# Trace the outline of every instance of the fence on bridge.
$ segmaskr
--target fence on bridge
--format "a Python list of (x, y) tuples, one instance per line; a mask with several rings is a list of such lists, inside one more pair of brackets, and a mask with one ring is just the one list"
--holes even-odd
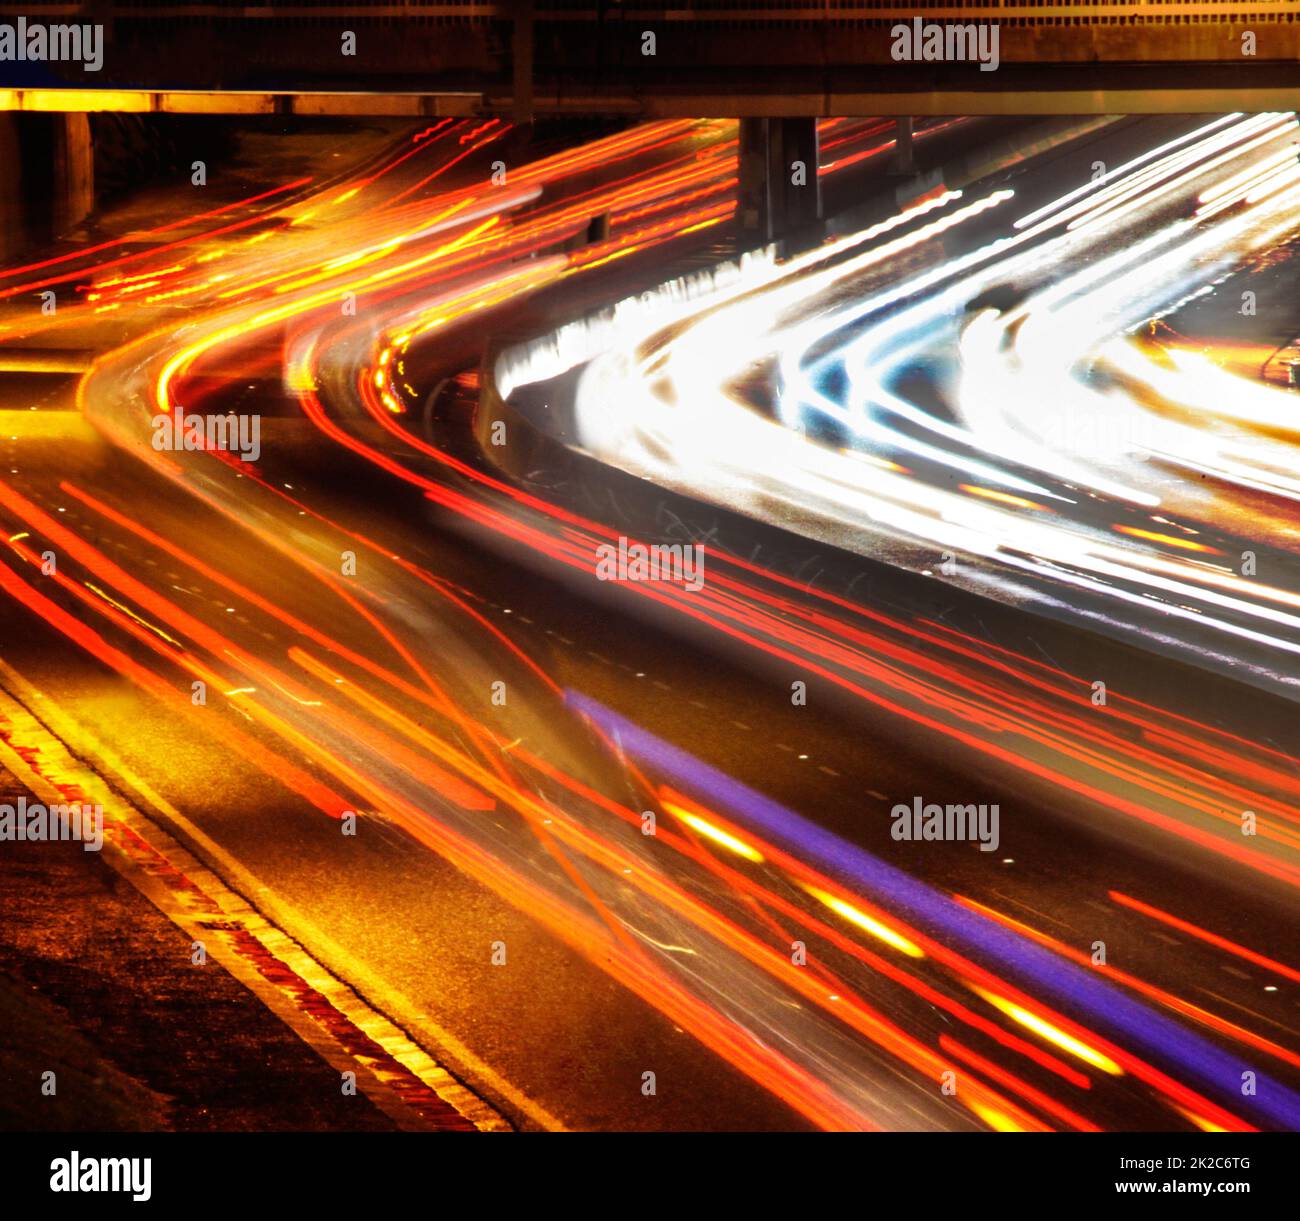
[(180, 21), (212, 22), (301, 21), (336, 22), (340, 19), (434, 23), (482, 23), (511, 21), (521, 8), (530, 7), (537, 23), (573, 23), (651, 21), (658, 23), (759, 27), (769, 25), (875, 25), (909, 20), (916, 15), (933, 20), (983, 20), (1035, 26), (1244, 24), (1294, 23), (1300, 20), (1300, 5), (1294, 0), (1073, 0), (979, 0), (955, 4), (948, 0), (915, 0), (906, 6), (894, 0), (676, 0), (668, 5), (632, 2), (576, 3), (572, 0), (535, 0), (525, 6), (508, 0), (356, 0), (332, 4), (316, 0), (200, 0), (191, 4), (174, 0), (94, 0), (84, 3), (0, 3), (0, 16), (26, 16), (29, 20)]

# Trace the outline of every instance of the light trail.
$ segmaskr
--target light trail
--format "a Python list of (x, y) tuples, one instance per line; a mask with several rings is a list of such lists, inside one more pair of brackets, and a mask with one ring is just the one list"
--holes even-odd
[[(1237, 1128), (1294, 1123), (1296, 1100), (1279, 1086), (1250, 1113), (1221, 1104), (1232, 1058), (1137, 1004), (1112, 1010), (1118, 990), (1079, 974), (1031, 937), (933, 894), (964, 954), (895, 906), (922, 894), (878, 873), (846, 881), (803, 842), (792, 852), (715, 797), (740, 790), (719, 773), (669, 791), (612, 751), (593, 756), (553, 677), (443, 577), (220, 453), (159, 455), (147, 446), (149, 415), (181, 402), (189, 411), (261, 343), (321, 437), (493, 537), (522, 544), (557, 569), (590, 575), (598, 543), (616, 532), (416, 436), (406, 425), (422, 389), (409, 371), (423, 344), (531, 295), (728, 223), (736, 181), (733, 124), (650, 124), (511, 172), (508, 184), (428, 189), (501, 137), (498, 128), (441, 123), (368, 173), (258, 213), (264, 228), (246, 239), (237, 225), (131, 257), (131, 273), (95, 279), (85, 307), (124, 309), (141, 332), (99, 360), (79, 388), (82, 408), (103, 432), (325, 595), (309, 613), (176, 542), (165, 516), (145, 520), (68, 482), (59, 489), (101, 524), (217, 584), (275, 641), (268, 654), (214, 612), (185, 609), (32, 499), (0, 484), (0, 509), (13, 521), (11, 547), (32, 581), (0, 565), (0, 585), (153, 698), (189, 718), (170, 671), (201, 678), (252, 726), (237, 741), (253, 763), (333, 817), (357, 809), (394, 823), (480, 881), (818, 1126), (1098, 1127), (1097, 1099), (1113, 1066), (1190, 1122)], [(711, 582), (695, 602), (673, 589), (638, 588), (631, 593), (763, 654), (800, 661), (893, 716), (1294, 886), (1296, 779), (1287, 757), (1119, 696), (1105, 721), (1085, 720), (1079, 679), (965, 642), (940, 625), (907, 623), (796, 588), (782, 576), (710, 551)], [(676, 341), (642, 353), (620, 375), (667, 381), (714, 363), (737, 316), (758, 335), (798, 327), (803, 350), (829, 360), (828, 334), (871, 321), (862, 313), (823, 332), (799, 316), (809, 290), (838, 293), (993, 217), (1014, 198), (1003, 190), (967, 198), (952, 191), (787, 265), (756, 258), (714, 298), (675, 303), (691, 327)], [(889, 426), (857, 402), (844, 418), (891, 448), (818, 473), (837, 498), (917, 487), (939, 461), (971, 478), (956, 497), (964, 526), (994, 532), (1023, 512), (1063, 517), (1079, 500), (1054, 467), (1001, 465), (977, 454), (978, 431), (927, 415), (900, 396)], [(837, 125), (835, 170), (887, 148), (871, 125)], [(1131, 544), (1190, 540), (1123, 519), (1109, 533), (1116, 561), (1132, 562)], [(613, 774), (666, 816), (651, 843), (639, 829), (640, 811), (610, 797)], [(352, 592), (329, 565), (339, 543), (354, 543), (372, 575)], [(1224, 793), (1259, 812), (1260, 846), (1231, 838)], [(504, 718), (486, 705), (486, 678), (508, 664), (519, 707)], [(907, 1027), (905, 1000), (943, 1011), (963, 1040)], [(53, 540), (69, 562), (43, 594), (37, 589), (41, 544)], [(941, 294), (993, 256), (978, 254), (926, 282)], [(566, 175), (608, 169), (603, 184), (551, 200)], [(564, 250), (594, 215), (608, 214), (610, 239)], [(805, 971), (787, 953), (795, 933), (825, 947)], [(1083, 1027), (1052, 1004), (1092, 1000), (1097, 1030)], [(156, 312), (181, 299), (194, 314), (182, 336)], [(945, 1102), (936, 1082), (960, 1061), (961, 1090)], [(1231, 785), (1201, 760), (1239, 756)], [(788, 448), (792, 420), (762, 422)], [(317, 532), (308, 545), (287, 530), (302, 518)], [(1152, 160), (1167, 179), (1195, 163)], [(722, 453), (736, 438), (702, 421)], [(723, 388), (700, 406), (730, 413)], [(1046, 231), (1026, 226), (1027, 257)], [(124, 637), (149, 665), (107, 642)], [(354, 317), (338, 309), (346, 293), (361, 303)], [(663, 325), (649, 310), (644, 335)]]
[[(1014, 230), (881, 288), (874, 270), (971, 223), (987, 208), (1004, 208), (1010, 192), (943, 202), (937, 217), (888, 238), (880, 225), (851, 253), (841, 244), (742, 274), (736, 283), (680, 304), (668, 296), (619, 332), (615, 346), (592, 345), (573, 400), (582, 449), (632, 473), (848, 548), (922, 570), (951, 553), (967, 587), (1016, 603), (1035, 598), (1058, 614), (1073, 602), (1112, 633), (1158, 606), (1176, 640), (1218, 632), (1220, 656), (1245, 655), (1261, 682), (1294, 688), (1294, 666), (1275, 657), (1300, 654), (1300, 591), (1234, 570), (1255, 540), (1234, 537), (1225, 523), (1248, 513), (1168, 478), (1169, 464), (1257, 492), (1296, 498), (1294, 439), (1243, 431), (1292, 421), (1286, 394), (1232, 377), (1195, 352), (1169, 352), (1172, 372), (1115, 339), (1226, 274), (1242, 259), (1268, 250), (1294, 230), (1300, 185), (1291, 114), (1220, 118), (1151, 151), (1019, 219)], [(735, 389), (766, 351), (776, 363), (766, 415)], [(556, 375), (563, 363), (503, 364), (503, 391), (511, 395)], [(1155, 414), (1152, 391), (1187, 417), (1209, 411), (1241, 427), (1225, 435)], [(1002, 311), (973, 305), (1000, 286), (1013, 286), (1021, 302)], [(1088, 368), (1122, 374), (1126, 383), (1099, 387)], [(1144, 523), (1171, 517), (1196, 540)], [(1092, 449), (1077, 443), (1084, 424), (1100, 435)], [(1295, 540), (1278, 532), (1270, 544), (1294, 552)], [(752, 336), (739, 354), (727, 336)]]
[[(1244, 1065), (1208, 1043), (1192, 1041), (1192, 1036), (1163, 1017), (1129, 1001), (1082, 972), (995, 923), (972, 923), (975, 913), (934, 892), (911, 877), (663, 741), (587, 697), (570, 692), (570, 699), (638, 760), (689, 789), (703, 793), (800, 860), (808, 860), (856, 888), (890, 897), (912, 920), (943, 929), (1009, 973), (1023, 972), (1061, 1001), (1084, 1007), (1098, 1023), (1118, 1028), (1137, 1044), (1178, 1062), (1185, 1073), (1216, 1082), (1215, 1088), (1227, 1097), (1239, 1092)], [(1205, 1099), (1189, 1102), (1185, 1087), (1125, 1054), (1111, 1042), (1101, 1042), (1097, 1054), (1168, 1089), (1172, 1098), (1201, 1112)], [(1300, 1119), (1300, 1098), (1274, 1082), (1280, 1093), (1273, 1096), (1281, 1108), (1273, 1117), (1291, 1127)], [(1053, 1025), (1051, 1019), (1025, 1008), (1032, 1026)], [(1024, 1008), (1015, 996), (1001, 993), (1000, 1006)], [(951, 954), (930, 940), (921, 945), (936, 956)], [(1077, 1040), (1084, 1032), (1067, 1024), (1064, 1035)], [(964, 959), (949, 959), (964, 969), (974, 969)]]

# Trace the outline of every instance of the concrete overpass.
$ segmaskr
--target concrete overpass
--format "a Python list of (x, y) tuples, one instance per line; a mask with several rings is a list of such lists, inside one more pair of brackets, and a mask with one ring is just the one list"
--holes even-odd
[[(541, 115), (602, 114), (639, 118), (713, 116), (742, 118), (742, 212), (756, 217), (758, 235), (802, 226), (810, 200), (783, 203), (776, 172), (791, 150), (816, 150), (811, 118), (843, 115), (1087, 115), (1300, 109), (1300, 2), (1291, 0), (977, 0), (965, 4), (939, 0), (696, 0), (655, 5), (635, 0), (355, 0), (347, 5), (305, 0), (175, 3), (166, 0), (0, 3), (0, 27), (84, 25), (103, 34), (102, 64), (51, 61), (0, 54), (0, 155), (47, 195), (53, 232), (71, 227), (94, 205), (90, 114), (366, 116), (499, 116), (526, 123)], [(899, 60), (897, 30), (919, 18), (927, 25), (997, 30), (996, 69), (971, 57)], [(0, 240), (21, 206), (13, 174), (0, 179)]]
[[(332, 107), (331, 113), (391, 113), (394, 104), (437, 115), (456, 105), (516, 117), (581, 111), (652, 116), (718, 114), (764, 116), (860, 113), (1099, 113), (1222, 109), (1229, 89), (1243, 108), (1291, 107), (1300, 91), (1300, 4), (1293, 0), (978, 0), (913, 0), (673, 0), (659, 5), (638, 0), (355, 0), (345, 5), (314, 0), (201, 0), (193, 4), (154, 0), (35, 1), (29, 4), (0, 3), (0, 23), (91, 23), (104, 30), (103, 67), (91, 73), (78, 64), (0, 62), (0, 105), (12, 109), (92, 109), (115, 105), (165, 111), (210, 113), (222, 106), (311, 114), (311, 107)], [(987, 72), (970, 59), (898, 61), (894, 29), (919, 17), (928, 23), (985, 25), (997, 29), (997, 69)], [(55, 103), (39, 91), (71, 87), (78, 92)], [(101, 102), (80, 92), (87, 89), (106, 92)]]

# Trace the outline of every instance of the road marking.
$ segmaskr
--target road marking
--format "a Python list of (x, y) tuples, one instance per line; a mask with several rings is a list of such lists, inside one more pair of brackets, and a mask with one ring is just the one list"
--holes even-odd
[[(0, 662), (0, 721), (21, 727), (25, 735), (91, 802), (105, 806), (105, 860), (193, 939), (203, 941), (213, 957), (338, 1071), (357, 1071), (358, 1087), (401, 1128), (424, 1131), (469, 1125), (482, 1131), (509, 1131), (511, 1126), (502, 1114), (460, 1082), (429, 1053), (306, 950), (306, 943), (326, 947), (331, 961), (438, 1048), (538, 1126), (560, 1130), (562, 1123), (503, 1079), (396, 990), (388, 988), (290, 906), (282, 902), (247, 869), (139, 778), (118, 756), (4, 662)], [(47, 804), (72, 800), (0, 738), (0, 762)], [(126, 797), (152, 808), (191, 839), (267, 911), (265, 917)], [(85, 745), (123, 791), (118, 791), (64, 748), (63, 737)]]

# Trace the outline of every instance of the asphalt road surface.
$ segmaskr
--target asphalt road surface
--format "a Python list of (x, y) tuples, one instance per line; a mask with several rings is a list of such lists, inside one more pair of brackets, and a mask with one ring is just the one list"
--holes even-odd
[[(729, 236), (735, 189), (735, 125), (716, 122), (652, 124), (552, 149), (516, 147), (505, 125), (444, 120), (325, 174), (268, 174), (244, 202), (159, 199), (160, 219), (9, 271), (0, 339), (11, 366), (0, 425), (4, 688), (118, 789), (161, 797), (149, 812), (249, 902), (518, 1126), (594, 1128), (1292, 1128), (1300, 1118), (1300, 1040), (1296, 1036), (1297, 743), (1285, 624), (1276, 645), (1115, 607), (1111, 588), (1044, 592), (1064, 566), (1015, 581), (985, 553), (959, 580), (940, 569), (945, 537), (876, 513), (868, 527), (804, 479), (828, 457), (908, 463), (909, 495), (957, 495), (928, 409), (968, 470), (959, 479), (1012, 521), (1011, 498), (1057, 497), (1061, 533), (1135, 523), (1109, 514), (1118, 473), (1084, 497), (1074, 472), (1016, 463), (953, 410), (954, 362), (1004, 383), (1033, 366), (984, 333), (1075, 274), (1133, 287), (1108, 260), (1178, 224), (1200, 193), (1255, 188), (1288, 138), (1282, 120), (1240, 161), (1205, 170), (1189, 135), (1206, 121), (1118, 122), (972, 185), (910, 202), (902, 219), (891, 188), (875, 222), (881, 232), (835, 257), (865, 266), (819, 282), (815, 256), (785, 279), (758, 260), (738, 302), (786, 291), (781, 313), (728, 320), (684, 295), (684, 320), (615, 313), (635, 356), (576, 400), (577, 439), (555, 433), (545, 381), (487, 442), (481, 363), (504, 339), (533, 335), (708, 265)], [(1288, 233), (1281, 217), (1185, 246), (1090, 329), (1067, 324), (1069, 367), (1104, 347), (1106, 386), (1210, 374), (1168, 354), (1242, 340), (1230, 313), (1193, 290), (1243, 263), (1259, 278), (1252, 350), (1279, 350), (1298, 319), (1285, 301)], [(998, 192), (1016, 193), (1013, 219), (1175, 140), (1200, 172), (1145, 210), (1110, 218), (1064, 263), (1050, 233), (1025, 243), (1025, 266), (958, 283), (987, 310), (947, 298), (929, 314), (854, 304), (906, 289), (908, 309), (923, 313), (950, 262), (1005, 237), (993, 204), (875, 259), (865, 254)], [(793, 367), (849, 360), (843, 377), (818, 370), (819, 394), (859, 385), (864, 367), (915, 411), (887, 447), (776, 412), (766, 383), (775, 317), (801, 339)], [(1289, 548), (1283, 487), (1215, 494), (1229, 503), (1219, 528), (1283, 586)], [(622, 537), (707, 546), (703, 583), (599, 580), (599, 547)], [(827, 187), (875, 198), (889, 130), (868, 120), (822, 131)], [(1168, 461), (1125, 473), (1174, 506), (1142, 504), (1149, 514), (1201, 522), (1208, 498)], [(646, 406), (667, 335), (673, 410), (691, 411), (701, 445), (659, 445)], [(891, 813), (898, 805), (984, 808), (981, 829), (941, 840)], [(1159, 315), (1164, 357), (1121, 370), (1115, 340)], [(176, 445), (178, 411), (202, 428), (234, 412), (235, 431)], [(908, 361), (862, 347), (893, 319)], [(783, 451), (745, 445), (749, 428), (783, 428)], [(1010, 530), (1004, 519), (936, 512), (933, 521)], [(1263, 602), (1236, 589), (1240, 628)], [(1256, 360), (1253, 389), (1286, 396)], [(1277, 451), (1287, 444), (1284, 425), (1260, 430)]]

